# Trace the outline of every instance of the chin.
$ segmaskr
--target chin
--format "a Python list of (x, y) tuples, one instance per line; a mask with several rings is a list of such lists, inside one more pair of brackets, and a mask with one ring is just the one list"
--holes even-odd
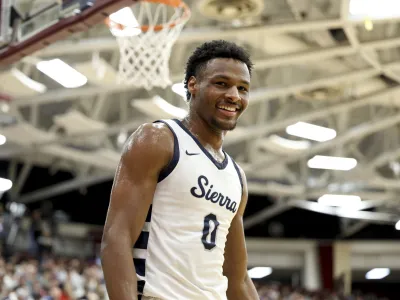
[(212, 125), (216, 128), (223, 131), (231, 131), (235, 129), (237, 124), (237, 122), (236, 120), (232, 121), (221, 121), (216, 119), (212, 119)]

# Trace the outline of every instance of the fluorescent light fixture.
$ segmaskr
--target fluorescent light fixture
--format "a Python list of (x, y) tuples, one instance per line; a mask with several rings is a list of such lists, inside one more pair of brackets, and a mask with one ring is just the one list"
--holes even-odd
[(400, 175), (400, 163), (395, 161), (393, 161), (389, 163), (389, 167), (396, 176)]
[(331, 206), (349, 208), (356, 208), (361, 205), (362, 201), (360, 197), (359, 196), (351, 195), (343, 195), (325, 194), (318, 199), (318, 203), (327, 206)]
[(26, 210), (26, 206), (25, 205), (21, 203), (11, 202), (9, 205), (9, 209), (13, 216), (22, 216)]
[(10, 107), (8, 103), (2, 103), (1, 105), (0, 103), (0, 108), (1, 112), (6, 113), (8, 113), (10, 111)]
[(173, 92), (174, 92), (182, 97), (186, 99), (186, 90), (183, 83), (175, 83), (177, 84), (173, 84), (171, 88)]
[(280, 147), (292, 150), (305, 150), (309, 148), (310, 146), (310, 142), (305, 140), (301, 141), (296, 141), (283, 138), (277, 135), (272, 135), (268, 137), (268, 141), (274, 143), (273, 147), (280, 146)]
[(27, 76), (22, 72), (19, 70), (15, 68), (13, 68), (12, 70), (11, 68), (11, 73), (23, 84), (29, 88), (37, 92), (42, 93), (46, 92), (47, 91), (47, 87), (44, 85), (38, 82), (33, 80)]
[(292, 125), (291, 125), (286, 128), (286, 132), (291, 135), (312, 140), (320, 142), (324, 142), (336, 138), (336, 131), (332, 129), (324, 127), (303, 122), (298, 122)]
[(373, 269), (372, 269), (366, 273), (366, 279), (372, 280), (375, 279), (382, 279), (386, 277), (390, 274), (390, 269), (388, 268), (375, 268)]
[(272, 268), (270, 267), (254, 267), (248, 271), (248, 274), (250, 278), (257, 279), (265, 277), (271, 274), (272, 272)]
[(87, 83), (87, 79), (84, 75), (80, 73), (60, 59), (54, 59), (47, 61), (41, 61), (36, 65), (39, 70), (63, 86), (67, 88), (76, 88), (84, 85)]
[(372, 31), (374, 27), (373, 23), (370, 19), (366, 19), (364, 22), (364, 26), (367, 31)]
[(400, 230), (400, 219), (395, 225), (395, 229), (398, 230)]
[(6, 143), (6, 137), (5, 136), (0, 134), (0, 145), (2, 145)]
[(120, 147), (121, 146), (126, 142), (128, 138), (128, 134), (127, 131), (121, 131), (118, 136), (117, 139), (117, 143)]
[(161, 109), (168, 114), (173, 116), (177, 118), (183, 118), (187, 116), (187, 111), (183, 109), (172, 105), (162, 98), (158, 96), (155, 96), (153, 99), (154, 103)]
[(133, 36), (138, 35), (142, 32), (138, 22), (133, 12), (130, 7), (125, 7), (114, 13), (109, 16), (110, 20), (118, 24), (122, 24), (123, 26), (127, 26), (122, 30), (117, 30), (113, 28), (110, 28), (111, 31), (113, 35), (118, 36)]
[(9, 190), (10, 188), (11, 190), (12, 185), (12, 181), (8, 179), (2, 178), (0, 178), (0, 192), (4, 192)]
[(354, 17), (363, 18), (380, 19), (391, 18), (400, 16), (400, 1), (396, 0), (350, 0), (349, 6), (349, 10), (350, 16)]
[(321, 169), (340, 170), (347, 171), (353, 169), (357, 164), (357, 160), (353, 158), (345, 158), (341, 157), (325, 156), (317, 155), (313, 157), (313, 158), (309, 160), (307, 164), (309, 168)]

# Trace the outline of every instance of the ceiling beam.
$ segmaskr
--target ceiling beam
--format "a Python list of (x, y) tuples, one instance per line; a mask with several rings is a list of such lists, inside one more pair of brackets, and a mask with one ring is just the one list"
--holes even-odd
[(227, 139), (224, 144), (226, 145), (230, 145), (252, 139), (256, 137), (270, 134), (284, 129), (288, 126), (293, 124), (299, 121), (308, 122), (318, 119), (327, 117), (334, 114), (373, 104), (384, 103), (385, 101), (381, 98), (387, 98), (390, 96), (396, 95), (400, 93), (400, 86), (384, 89), (369, 94), (363, 97), (346, 102), (322, 108), (318, 110), (302, 114), (297, 115), (293, 117), (260, 125), (249, 126), (245, 129), (247, 130), (246, 135), (242, 135), (235, 139)]
[[(185, 28), (182, 32), (176, 43), (179, 44), (186, 44), (198, 42), (202, 42), (206, 40), (217, 39), (235, 39), (244, 40), (255, 35), (260, 36), (281, 34), (288, 33), (295, 33), (322, 30), (341, 28), (347, 24), (362, 24), (365, 20), (348, 20), (340, 19), (330, 19), (306, 21), (277, 24), (265, 24), (261, 26), (251, 27), (245, 27), (229, 29), (220, 29), (215, 27), (191, 28)], [(118, 45), (115, 38), (103, 38), (99, 37), (86, 40), (70, 40), (56, 43), (40, 50), (35, 53), (34, 56), (48, 57), (59, 56), (67, 54), (80, 53), (96, 51), (118, 51)], [(374, 23), (387, 23), (400, 21), (400, 17), (381, 20), (374, 20)]]
[(20, 146), (4, 151), (0, 151), (0, 155), (2, 158), (6, 158), (29, 154), (35, 152), (40, 152), (42, 148), (47, 146), (54, 145), (63, 144), (74, 141), (77, 139), (87, 136), (93, 137), (98, 135), (103, 137), (118, 133), (124, 130), (128, 131), (135, 130), (141, 125), (147, 121), (141, 120), (139, 121), (135, 121), (124, 124), (113, 125), (103, 129), (90, 130), (82, 132), (50, 139), (44, 142), (40, 142), (32, 144), (30, 148), (23, 148)]
[(400, 149), (395, 149), (397, 150), (389, 151), (385, 152), (376, 157), (371, 161), (369, 163), (369, 167), (373, 169), (375, 169), (384, 165), (390, 162), (391, 161), (395, 161), (399, 159), (400, 155)]
[[(257, 182), (248, 177), (248, 188), (249, 192), (264, 195), (269, 195), (279, 197), (288, 197), (292, 198), (300, 195), (307, 199), (317, 199), (324, 194), (335, 193), (344, 193), (340, 190), (332, 190), (332, 188), (322, 187), (315, 188), (299, 184), (297, 185), (291, 185), (276, 183), (273, 179), (265, 180), (257, 180)], [(352, 192), (357, 194), (361, 199), (365, 200), (363, 205), (364, 209), (379, 206), (388, 201), (395, 199), (397, 194), (393, 192), (373, 192), (365, 190), (362, 188), (358, 188)], [(366, 183), (364, 188), (368, 188), (368, 184)]]
[(293, 207), (288, 206), (284, 201), (280, 200), (279, 200), (273, 205), (265, 208), (252, 215), (245, 218), (243, 222), (244, 229), (246, 230), (258, 224), (267, 220), (288, 210), (292, 208)]
[(341, 146), (349, 142), (379, 131), (389, 127), (394, 126), (400, 122), (400, 114), (396, 114), (394, 115), (377, 121), (366, 123), (360, 126), (351, 129), (339, 136), (332, 140), (325, 142), (316, 144), (304, 151), (300, 151), (284, 157), (275, 157), (274, 159), (270, 159), (259, 161), (253, 164), (249, 167), (254, 172), (267, 166), (270, 167), (276, 164), (290, 163), (300, 159), (304, 159), (332, 148)]
[[(262, 36), (262, 35), (279, 34), (291, 32), (302, 32), (312, 30), (319, 30), (333, 28), (340, 28), (344, 22), (340, 19), (326, 20), (300, 22), (295, 22), (275, 25), (271, 24), (262, 26), (252, 27), (244, 27), (227, 30), (213, 27), (192, 28), (194, 29), (184, 28), (175, 44), (185, 44), (199, 42), (214, 39), (226, 39), (242, 37), (247, 37), (254, 34)], [(91, 52), (95, 49), (98, 51), (118, 51), (118, 45), (115, 38), (103, 38), (102, 37), (79, 41), (71, 40), (59, 42), (42, 49), (34, 54), (35, 56), (48, 57), (64, 55), (67, 53), (76, 53)]]
[(67, 193), (71, 191), (79, 189), (79, 188), (96, 184), (103, 182), (108, 181), (113, 178), (113, 174), (109, 174), (105, 173), (107, 174), (93, 176), (89, 177), (80, 177), (45, 188), (26, 194), (22, 195), (15, 201), (26, 204), (44, 200), (58, 195)]
[(347, 238), (353, 235), (367, 227), (369, 224), (369, 222), (365, 221), (359, 221), (357, 222), (347, 227), (346, 227), (340, 235), (341, 238)]
[[(280, 66), (285, 66), (293, 64), (303, 64), (309, 61), (317, 61), (330, 58), (355, 54), (362, 50), (371, 50), (393, 48), (400, 46), (400, 38), (389, 38), (380, 40), (366, 42), (360, 43), (358, 48), (356, 48), (351, 45), (342, 45), (325, 48), (321, 48), (299, 52), (273, 56), (268, 58), (256, 60), (254, 62), (254, 68), (257, 70), (262, 70), (268, 68)], [(84, 45), (85, 41), (83, 40), (78, 43), (74, 42), (70, 42), (70, 45), (64, 44), (62, 48), (65, 51), (63, 55), (74, 53), (82, 53), (79, 49), (80, 45)], [(94, 47), (89, 51), (99, 51), (98, 47)], [(88, 44), (93, 45), (94, 41), (89, 41)], [(69, 53), (67, 50), (71, 48), (73, 52)], [(183, 76), (178, 77), (182, 78)]]
[[(353, 23), (349, 22), (349, 13), (348, 15), (349, 7), (349, 0), (341, 0), (341, 18), (345, 23), (343, 29), (351, 45), (354, 49), (359, 50), (360, 57), (361, 57), (370, 65), (381, 72), (389, 78), (400, 83), (400, 78), (396, 73), (389, 69), (384, 67), (379, 60), (374, 48), (370, 49), (365, 48), (360, 48), (360, 41), (358, 38), (357, 29)], [(394, 43), (396, 43), (396, 39), (393, 39)]]
[(340, 217), (344, 218), (362, 220), (367, 221), (372, 223), (383, 224), (389, 224), (393, 225), (399, 220), (399, 216), (394, 214), (384, 213), (378, 212), (360, 211), (343, 208), (339, 208), (326, 206), (315, 202), (304, 200), (289, 200), (288, 203), (291, 207), (294, 207), (316, 212)]

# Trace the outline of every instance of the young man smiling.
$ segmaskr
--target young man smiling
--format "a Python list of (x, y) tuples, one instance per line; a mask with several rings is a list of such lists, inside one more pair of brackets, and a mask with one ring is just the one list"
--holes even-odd
[(142, 125), (130, 138), (125, 147), (115, 177), (102, 242), (102, 264), (110, 300), (140, 299), (183, 300), (250, 300), (259, 299), (255, 288), (247, 273), (247, 256), (242, 219), (248, 197), (246, 180), (243, 172), (222, 148), (225, 135), (236, 127), (238, 119), (248, 106), (252, 63), (248, 54), (234, 43), (223, 41), (212, 41), (203, 44), (195, 50), (187, 62), (185, 82), (189, 104), (189, 115), (182, 120), (164, 120)]

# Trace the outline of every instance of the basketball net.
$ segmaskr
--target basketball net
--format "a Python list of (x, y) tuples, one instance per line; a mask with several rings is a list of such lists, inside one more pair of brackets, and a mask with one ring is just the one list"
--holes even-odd
[(117, 80), (118, 84), (130, 85), (148, 90), (157, 87), (165, 88), (172, 83), (170, 79), (169, 66), (169, 60), (172, 48), (186, 23), (190, 17), (190, 11), (186, 4), (180, 0), (144, 0), (138, 2), (129, 8), (125, 8), (107, 18), (106, 23), (109, 27), (111, 32), (116, 38), (120, 51), (120, 59)]

